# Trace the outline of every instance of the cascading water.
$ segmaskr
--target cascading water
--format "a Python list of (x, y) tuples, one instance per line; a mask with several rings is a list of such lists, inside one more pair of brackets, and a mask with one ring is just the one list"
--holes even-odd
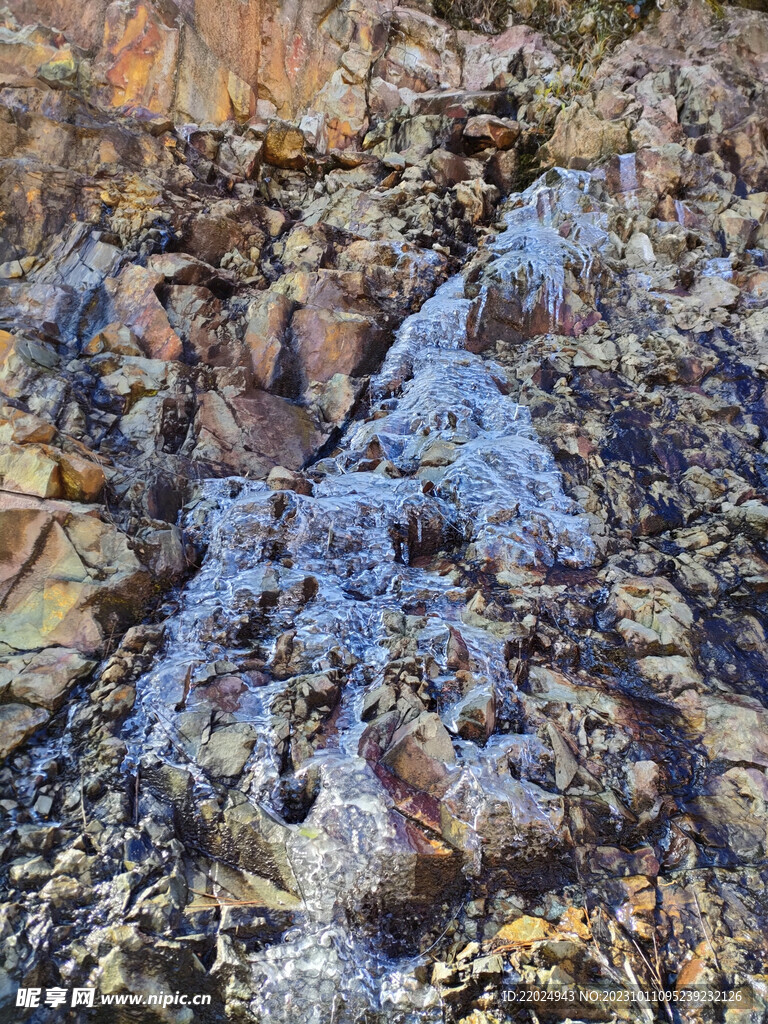
[[(353, 424), (336, 453), (313, 467), (314, 493), (273, 492), (260, 482), (209, 480), (195, 514), (209, 538), (205, 564), (184, 592), (178, 612), (168, 623), (165, 654), (139, 684), (137, 708), (128, 728), (129, 763), (176, 762), (192, 774), (201, 797), (211, 793), (211, 761), (202, 755), (215, 718), (210, 679), (236, 680), (235, 698), (227, 703), (227, 726), (250, 725), (254, 745), (234, 786), (280, 824), (300, 906), (281, 942), (250, 953), (253, 1019), (275, 1022), (378, 1021), (430, 1024), (442, 1019), (437, 990), (416, 979), (420, 914), (422, 935), (447, 923), (457, 894), (480, 866), (487, 822), (492, 818), (508, 837), (531, 827), (545, 838), (554, 831), (549, 794), (513, 777), (510, 767), (521, 754), (517, 736), (495, 735), (483, 746), (457, 735), (462, 708), (486, 700), (501, 707), (511, 687), (503, 634), (482, 628), (467, 613), (458, 564), (505, 582), (522, 566), (588, 565), (594, 554), (585, 519), (564, 493), (552, 456), (537, 439), (528, 412), (505, 394), (503, 369), (465, 349), (470, 302), (458, 275), (403, 324), (380, 372), (371, 383), (372, 407), (365, 421)], [(430, 665), (437, 710), (454, 738), (436, 791), (464, 836), (460, 853), (435, 832), (435, 822), (391, 795), (367, 741), (364, 701), (376, 690), (405, 635), (406, 622), (410, 655)], [(557, 192), (540, 182), (518, 199), (493, 247), (497, 274), (509, 287), (544, 296), (555, 316), (563, 298), (566, 261), (576, 262), (586, 275), (601, 231), (588, 216), (578, 221), (578, 202), (589, 177), (563, 173)], [(291, 748), (274, 711), (292, 680), (323, 672), (338, 683), (341, 697), (309, 749)], [(460, 630), (473, 683), (468, 693), (453, 692), (447, 654), (454, 628)], [(284, 776), (312, 793), (302, 820), (289, 821)], [(553, 225), (553, 212), (569, 205), (575, 228), (566, 240)], [(190, 731), (204, 719), (208, 733), (196, 742)], [(429, 920), (429, 905), (435, 904), (445, 920)], [(275, 669), (287, 649), (290, 670)]]

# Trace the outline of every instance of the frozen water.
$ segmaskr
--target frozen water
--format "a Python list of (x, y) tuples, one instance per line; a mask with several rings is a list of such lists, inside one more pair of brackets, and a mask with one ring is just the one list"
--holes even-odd
[[(450, 625), (460, 630), (477, 687), (500, 698), (511, 688), (503, 638), (462, 620), (466, 594), (458, 601), (453, 575), (430, 570), (429, 556), (441, 551), (505, 580), (505, 574), (560, 561), (576, 566), (589, 564), (595, 554), (585, 517), (565, 494), (551, 453), (538, 440), (528, 412), (507, 395), (503, 369), (465, 349), (469, 303), (458, 275), (403, 324), (380, 372), (370, 383), (374, 404), (367, 419), (351, 427), (311, 496), (273, 491), (253, 481), (209, 481), (205, 486), (207, 554), (203, 567), (183, 592), (179, 612), (168, 622), (165, 652), (138, 686), (137, 708), (128, 731), (129, 761), (158, 757), (179, 762), (192, 773), (201, 792), (211, 792), (211, 781), (193, 758), (179, 756), (177, 705), (193, 710), (210, 707), (196, 681), (216, 662), (248, 679), (238, 665), (257, 650), (270, 665), (280, 638), (289, 631), (305, 672), (336, 670), (343, 676), (342, 700), (322, 745), (295, 770), (298, 777), (315, 776), (318, 793), (303, 823), (289, 826), (288, 854), (302, 899), (302, 913), (282, 941), (251, 955), (254, 1019), (266, 1022), (428, 1024), (442, 1020), (437, 992), (416, 980), (417, 947), (406, 956), (390, 954), (377, 942), (377, 921), (392, 929), (412, 899), (420, 858), (435, 855), (417, 827), (398, 811), (371, 764), (359, 755), (362, 695), (381, 683), (391, 655), (391, 616), (419, 607), (418, 654), (437, 665), (437, 684), (450, 675), (446, 662)], [(588, 275), (593, 251), (605, 236), (596, 216), (582, 209), (589, 176), (562, 171), (555, 186), (540, 182), (521, 195), (507, 217), (508, 228), (495, 240), (496, 272), (512, 286), (545, 295), (554, 310), (562, 300), (566, 266), (576, 264)], [(547, 794), (512, 776), (506, 765), (515, 741), (497, 736), (484, 748), (458, 741), (446, 801), (468, 828), (465, 869), (476, 868), (483, 844), (501, 844), (533, 830), (546, 844), (554, 828)], [(232, 716), (257, 726), (257, 742), (237, 786), (276, 815), (281, 813), (279, 779), (284, 768), (273, 706), (288, 684), (266, 672), (260, 684), (246, 687)], [(447, 727), (455, 730), (462, 696), (440, 709)], [(572, 222), (568, 239), (557, 228), (565, 216)], [(187, 674), (194, 684), (184, 697)]]

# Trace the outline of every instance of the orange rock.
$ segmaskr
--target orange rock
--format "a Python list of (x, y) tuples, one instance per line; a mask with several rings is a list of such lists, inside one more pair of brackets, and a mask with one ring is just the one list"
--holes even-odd
[(571, 906), (570, 905), (561, 918), (558, 927), (559, 931), (575, 935), (579, 938), (586, 941), (592, 938), (592, 929), (586, 911), (582, 908)]
[(154, 273), (133, 263), (126, 267), (117, 278), (108, 278), (105, 283), (105, 289), (110, 299), (112, 311), (116, 319), (131, 327), (137, 336), (146, 354), (153, 358), (168, 360), (179, 359), (182, 354), (182, 341), (171, 326), (166, 313), (154, 290), (164, 279), (161, 274)]
[(104, 30), (104, 75), (107, 86), (107, 99), (113, 106), (138, 105), (156, 113), (166, 113), (173, 108), (179, 45), (179, 31), (173, 24), (162, 20), (158, 9), (152, 9), (142, 1), (129, 5), (114, 3), (108, 9)]
[(104, 352), (110, 352), (121, 355), (141, 356), (143, 353), (133, 332), (130, 328), (118, 322), (108, 325), (94, 335), (83, 348), (83, 355), (95, 355)]
[(708, 968), (706, 961), (698, 957), (694, 957), (682, 966), (677, 976), (676, 985), (677, 989), (693, 988), (711, 983), (711, 972)]
[(51, 441), (56, 433), (56, 428), (50, 423), (35, 415), (15, 408), (9, 407), (6, 413), (0, 416), (0, 442), (6, 442), (10, 441), (17, 444), (44, 443)]

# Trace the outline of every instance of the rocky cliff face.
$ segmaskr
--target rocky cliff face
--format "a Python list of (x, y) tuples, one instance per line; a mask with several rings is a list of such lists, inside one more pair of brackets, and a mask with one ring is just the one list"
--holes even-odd
[[(44, 1022), (61, 1013), (51, 1006), (16, 1008), (16, 989), (93, 986), (101, 996), (183, 990), (212, 997), (207, 1008), (109, 1009), (110, 1020), (469, 1022), (585, 1020), (762, 1021), (765, 1009), (768, 503), (768, 134), (768, 15), (692, 2), (654, 13), (613, 52), (602, 54), (595, 11), (579, 9), (572, 38), (521, 11), (496, 35), (440, 21), (429, 3), (86, 3), (22, 1), (0, 17), (0, 803), (7, 825), (0, 847), (0, 1016)], [(676, 994), (674, 1007), (640, 999), (659, 988)]]

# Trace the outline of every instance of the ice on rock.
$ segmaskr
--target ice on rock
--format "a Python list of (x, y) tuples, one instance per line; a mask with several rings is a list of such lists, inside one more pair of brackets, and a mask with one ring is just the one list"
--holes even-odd
[[(179, 611), (167, 622), (165, 651), (139, 684), (136, 709), (128, 731), (129, 757), (171, 761), (192, 773), (199, 795), (212, 793), (216, 784), (193, 759), (179, 759), (179, 711), (210, 708), (199, 687), (184, 685), (207, 665), (223, 665), (230, 676), (255, 648), (272, 664), (287, 636), (303, 673), (337, 670), (343, 678), (339, 705), (323, 745), (296, 769), (296, 778), (314, 778), (317, 794), (303, 822), (288, 825), (287, 853), (303, 903), (295, 925), (278, 942), (250, 955), (254, 1019), (281, 1022), (353, 1024), (437, 1024), (442, 1018), (436, 991), (415, 979), (418, 949), (398, 950), (400, 920), (417, 917), (426, 864), (448, 895), (462, 863), (450, 844), (427, 840), (416, 824), (402, 815), (371, 764), (359, 755), (363, 694), (380, 685), (392, 654), (386, 617), (421, 608), (417, 651), (445, 673), (451, 627), (461, 630), (468, 664), (483, 693), (502, 701), (511, 688), (503, 639), (462, 619), (462, 605), (451, 598), (452, 578), (427, 569), (428, 556), (442, 550), (498, 574), (529, 566), (590, 563), (594, 553), (585, 516), (565, 494), (552, 456), (537, 438), (528, 412), (505, 393), (503, 368), (465, 350), (470, 302), (458, 275), (403, 324), (380, 372), (370, 383), (374, 404), (368, 419), (351, 427), (312, 495), (273, 491), (254, 481), (218, 480), (205, 483), (207, 553), (203, 566), (181, 595)], [(460, 834), (465, 867), (482, 854), (503, 857), (510, 837), (536, 835), (545, 847), (557, 832), (557, 801), (504, 769), (507, 737), (495, 737), (482, 749), (458, 740), (444, 803)], [(495, 246), (499, 274), (560, 301), (565, 263), (578, 259), (586, 271), (600, 226), (578, 212), (587, 179), (570, 172), (561, 174), (559, 192), (542, 182), (522, 194)], [(243, 690), (233, 718), (253, 724), (258, 738), (237, 787), (278, 817), (281, 812), (280, 780), (284, 764), (273, 706), (286, 687), (285, 674), (265, 672), (257, 684), (243, 671)], [(575, 227), (565, 240), (553, 224), (555, 203), (572, 212)], [(442, 712), (444, 724), (455, 731), (463, 694)], [(390, 474), (373, 471), (380, 459), (395, 467)]]
[[(498, 281), (509, 293), (523, 297), (522, 308), (527, 313), (531, 313), (536, 305), (543, 302), (552, 323), (557, 323), (566, 292), (566, 270), (572, 270), (588, 283), (595, 255), (607, 238), (603, 223), (603, 215), (584, 210), (585, 194), (592, 179), (588, 172), (568, 171), (557, 168), (538, 180), (526, 190), (505, 214), (506, 230), (498, 235), (491, 247), (497, 257), (490, 266), (489, 276)], [(566, 221), (568, 225), (567, 234), (560, 230)]]

